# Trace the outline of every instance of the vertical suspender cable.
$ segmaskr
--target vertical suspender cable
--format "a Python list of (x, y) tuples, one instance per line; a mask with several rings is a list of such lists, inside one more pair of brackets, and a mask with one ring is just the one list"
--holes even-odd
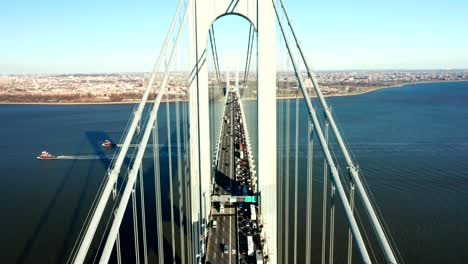
[(313, 157), (314, 159), (313, 152), (313, 125), (309, 118), (308, 121), (308, 132), (307, 136), (308, 138), (307, 161), (307, 187), (306, 210), (306, 243), (305, 252), (306, 250), (305, 264), (312, 264), (311, 258), (311, 254), (312, 248), (311, 250), (312, 230), (312, 210), (313, 202), (312, 198), (313, 184)]
[(255, 34), (256, 33), (254, 29), (253, 29), (251, 37), (250, 45), (250, 49), (249, 53), (247, 69), (247, 75), (245, 79), (246, 84), (248, 81), (248, 80), (250, 69), (252, 54), (254, 46)]
[(140, 182), (140, 187), (139, 185), (140, 191), (140, 199), (141, 209), (142, 229), (143, 250), (144, 263), (146, 264), (148, 263), (147, 252), (147, 245), (146, 224), (145, 201), (144, 186), (144, 182), (143, 165), (141, 165), (140, 168), (139, 178)]
[[(322, 200), (323, 198), (322, 211), (322, 241), (321, 264), (325, 264), (326, 260), (326, 248), (327, 226), (327, 206), (328, 194), (327, 196), (328, 190), (328, 165), (326, 159), (327, 158), (324, 158), (323, 167), (323, 193)], [(328, 143), (328, 123), (326, 120), (325, 129), (325, 142)]]
[(178, 184), (179, 206), (179, 222), (180, 244), (180, 248), (181, 264), (185, 264), (185, 243), (184, 234), (185, 230), (184, 225), (184, 217), (183, 186), (182, 164), (181, 141), (181, 137), (180, 124), (181, 126), (179, 102), (178, 100), (176, 103), (176, 121), (177, 125), (176, 126), (177, 148), (178, 180)]
[[(335, 189), (336, 191), (335, 185), (333, 181), (331, 181), (330, 204), (330, 220), (329, 241), (329, 263), (331, 264), (333, 263), (334, 253), (334, 237), (335, 217), (335, 195), (336, 197)], [(325, 139), (328, 144), (329, 142), (329, 122), (327, 117), (325, 115)], [(328, 178), (328, 173), (327, 176)]]
[[(283, 184), (284, 180), (283, 159), (284, 161), (283, 154), (283, 143), (284, 145), (283, 138), (283, 132), (284, 118), (283, 122), (279, 123), (279, 131), (278, 135), (279, 143), (277, 148), (279, 152), (279, 158), (277, 178), (278, 178), (278, 202), (277, 200), (278, 208), (277, 216), (278, 220), (278, 227), (277, 225), (278, 238), (277, 242), (278, 246), (278, 257), (279, 263), (282, 263), (283, 258), (282, 254), (283, 250), (283, 198)], [(282, 100), (278, 100), (279, 107), (279, 111), (278, 118), (284, 115), (283, 111), (284, 109)], [(280, 90), (280, 84), (278, 81), (278, 94)]]
[[(117, 233), (115, 245), (116, 249), (117, 264), (121, 264), (122, 263), (121, 252), (120, 235), (120, 231), (117, 232)], [(113, 198), (115, 200), (117, 196), (117, 180), (114, 185)], [(114, 213), (114, 218), (115, 216), (115, 210)]]
[(157, 122), (154, 123), (153, 130), (153, 149), (154, 167), (155, 189), (156, 216), (157, 228), (158, 252), (158, 263), (160, 264), (165, 263), (164, 260), (163, 236), (162, 217), (161, 195), (160, 174), (160, 166), (159, 151), (158, 128)]
[(246, 81), (248, 66), (250, 50), (250, 46), (252, 31), (252, 26), (251, 24), (249, 30), (248, 43), (247, 47), (246, 62), (244, 71), (243, 82), (243, 89), (247, 88), (246, 87)]
[(114, 188), (121, 167), (136, 129), (137, 124), (141, 118), (141, 114), (150, 92), (158, 69), (166, 51), (170, 36), (172, 35), (174, 27), (184, 2), (184, 0), (179, 0), (179, 2), (176, 13), (171, 24), (164, 43), (162, 47), (157, 61), (155, 65), (149, 81), (142, 99), (137, 110), (134, 114), (132, 122), (120, 151), (113, 169), (112, 169), (108, 175), (108, 181), (99, 202), (96, 206), (96, 209), (91, 219), (76, 256), (74, 260), (74, 264), (80, 264), (84, 262), (89, 248), (93, 239), (103, 213), (108, 201), (110, 195)]
[(331, 185), (331, 191), (330, 195), (331, 200), (330, 209), (330, 231), (329, 240), (329, 264), (333, 264), (334, 252), (334, 237), (335, 217), (335, 198), (336, 194), (335, 193), (336, 189), (334, 184), (332, 180)]
[(140, 166), (140, 174), (139, 181), (140, 179), (140, 184), (139, 189), (140, 187), (140, 198), (141, 208), (142, 228), (143, 252), (144, 262), (146, 264), (148, 263), (147, 250), (147, 244), (146, 223), (145, 203), (144, 184), (143, 166)]
[(171, 228), (172, 251), (172, 257), (174, 264), (175, 262), (175, 247), (174, 214), (173, 189), (173, 178), (172, 155), (171, 129), (170, 114), (170, 108), (169, 106), (170, 100), (169, 96), (166, 96), (167, 101), (166, 104), (166, 112), (167, 134), (167, 145), (168, 151), (169, 173), (169, 177), (170, 205)]
[(135, 255), (135, 263), (139, 264), (140, 263), (139, 254), (139, 245), (138, 226), (137, 207), (136, 200), (136, 196), (135, 187), (133, 187), (132, 194), (132, 202), (133, 222), (134, 235)]
[[(132, 206), (133, 222), (134, 236), (135, 256), (135, 263), (138, 264), (140, 263), (140, 257), (139, 242), (138, 221), (138, 216), (136, 198), (136, 193), (135, 188), (136, 190), (136, 185), (133, 185), (132, 194)], [(139, 122), (137, 128), (137, 135), (140, 136), (141, 134), (141, 122)], [(141, 175), (142, 173), (142, 162), (139, 167), (138, 173)]]
[(181, 142), (180, 120), (179, 105), (180, 103), (178, 99), (176, 102), (176, 129), (177, 151), (177, 170), (178, 186), (179, 208), (179, 223), (180, 245), (180, 250), (181, 264), (185, 264), (185, 248), (184, 229), (184, 225), (183, 221), (184, 217), (183, 206), (183, 192), (182, 187), (183, 189), (182, 172), (182, 165)]
[[(280, 136), (279, 136), (281, 144), (280, 153), (280, 163), (281, 167), (280, 174), (280, 197), (279, 201), (280, 207), (279, 212), (280, 218), (280, 222), (278, 226), (280, 227), (279, 231), (280, 231), (279, 235), (280, 241), (278, 249), (278, 253), (279, 264), (284, 263), (284, 253), (285, 247), (284, 240), (286, 236), (284, 231), (285, 231), (284, 221), (285, 219), (284, 211), (285, 206), (284, 202), (285, 196), (285, 161), (286, 163), (285, 154), (285, 132), (287, 124), (286, 123), (286, 100), (282, 99), (278, 102), (280, 102), (280, 114), (282, 118), (282, 122), (280, 125)], [(284, 84), (284, 74), (281, 79), (281, 83), (279, 83), (279, 87), (278, 91), (281, 97), (283, 97), (285, 87)], [(284, 46), (280, 45), (280, 65), (284, 65), (284, 56), (283, 47)], [(280, 38), (278, 34), (278, 41), (280, 44)], [(281, 70), (284, 71), (284, 68)]]
[(214, 48), (214, 55), (215, 64), (217, 71), (217, 78), (219, 83), (221, 83), (221, 76), (220, 72), (218, 56), (216, 42), (215, 34), (214, 29), (214, 25), (212, 25), (211, 28), (212, 39)]
[[(197, 137), (196, 141), (197, 146), (198, 166), (198, 182), (201, 183), (202, 181), (201, 174), (202, 170), (201, 159), (201, 139), (200, 116), (199, 110), (200, 108), (200, 78), (199, 74), (200, 68), (199, 62), (200, 58), (200, 55), (198, 51), (198, 22), (197, 1), (194, 1), (195, 30), (194, 34), (195, 38), (195, 78), (196, 83), (195, 88), (197, 115), (196, 121)], [(196, 243), (194, 248), (193, 246), (194, 252), (192, 252), (195, 262), (196, 256), (201, 253), (202, 240), (200, 241), (204, 216), (204, 210), (202, 202), (202, 189), (200, 183), (198, 189), (199, 194), (198, 201), (198, 219), (197, 228), (193, 230), (193, 239)]]
[[(187, 254), (188, 258), (187, 263), (193, 263), (192, 257), (193, 257), (191, 250), (192, 248), (192, 240), (191, 236), (193, 236), (192, 230), (191, 205), (190, 200), (191, 194), (189, 176), (190, 176), (189, 159), (190, 159), (189, 154), (189, 149), (185, 147), (185, 154), (184, 152), (186, 162), (185, 173), (184, 175), (185, 201), (186, 206), (185, 207), (187, 235), (188, 236), (186, 240), (187, 246)], [(188, 130), (189, 129), (188, 112), (187, 108), (189, 103), (188, 102), (184, 104), (183, 117), (184, 123), (184, 143), (186, 147), (189, 141)]]
[(360, 252), (363, 263), (371, 263), (371, 261), (355, 218), (349, 206), (349, 203), (337, 169), (331, 155), (330, 150), (324, 138), (322, 130), (314, 108), (313, 107), (307, 91), (304, 84), (303, 79), (298, 70), (293, 53), (292, 53), (290, 44), (285, 32), (282, 19), (278, 13), (276, 2), (272, 0), (273, 5), (278, 23), (280, 26), (283, 37), (285, 41), (289, 56), (293, 64), (294, 69), (308, 109), (309, 115), (313, 120), (319, 140), (322, 151), (326, 158), (334, 182), (336, 186), (339, 197), (342, 203), (345, 214), (349, 224), (353, 232), (353, 236)]
[(298, 151), (299, 143), (298, 145), (299, 135), (299, 102), (298, 91), (296, 91), (295, 110), (295, 166), (295, 170), (294, 175), (295, 173), (295, 178), (294, 183), (295, 181), (294, 192), (294, 244), (293, 249), (294, 247), (294, 263), (298, 263), (297, 260), (297, 238), (298, 240), (297, 230), (298, 220), (297, 222), (298, 216)]
[(218, 84), (222, 83), (221, 82), (219, 70), (219, 66), (217, 63), (217, 53), (216, 55), (217, 50), (215, 44), (216, 46), (214, 39), (214, 32), (212, 31), (213, 27), (213, 25), (209, 30), (209, 38), (212, 54), (214, 62), (215, 73)]
[[(107, 263), (111, 254), (113, 245), (115, 242), (116, 235), (122, 221), (126, 206), (128, 202), (137, 177), (138, 169), (141, 164), (152, 130), (154, 133), (157, 115), (162, 98), (166, 91), (169, 78), (169, 72), (167, 68), (157, 96), (153, 106), (149, 115), (148, 121), (145, 128), (144, 133), (138, 145), (138, 150), (131, 169), (128, 175), (128, 178), (122, 197), (116, 210), (116, 217), (109, 232), (100, 262), (101, 263)], [(177, 49), (178, 43), (185, 24), (184, 24), (187, 12), (185, 12), (175, 40), (169, 59), (168, 65), (171, 66), (173, 62), (175, 53)], [(154, 144), (153, 150), (157, 155), (157, 144)], [(155, 162), (155, 166), (159, 166), (159, 161)], [(159, 169), (155, 169), (155, 173), (159, 173)], [(159, 181), (159, 177), (157, 177), (156, 181)]]
[[(316, 80), (306, 59), (302, 49), (301, 44), (298, 40), (284, 4), (283, 0), (280, 1), (285, 14), (294, 39), (306, 68), (308, 74), (322, 106), (325, 110), (336, 138), (345, 158), (355, 185), (358, 189), (358, 192), (362, 200), (366, 210), (369, 215), (370, 221), (377, 235), (378, 239), (388, 263), (396, 264), (397, 262), (394, 253), (387, 238), (365, 189), (363, 185), (358, 172), (352, 160), (335, 123), (332, 115), (328, 111), (328, 106), (325, 100)], [(276, 10), (276, 4), (274, 4)]]
[(255, 35), (255, 31), (252, 25), (250, 27), (249, 36), (247, 53), (246, 64), (244, 73), (243, 84), (243, 88), (241, 91), (240, 95), (242, 96), (244, 92), (244, 91), (247, 87), (248, 78), (250, 69), (250, 65), (251, 61), (252, 53), (254, 46), (253, 47)]
[(285, 229), (284, 236), (285, 234), (284, 244), (285, 246), (284, 251), (285, 263), (289, 263), (289, 181), (289, 174), (290, 168), (289, 170), (290, 157), (289, 153), (290, 141), (290, 100), (286, 98), (286, 140), (285, 149), (286, 153), (285, 170), (285, 211), (285, 226), (284, 224)]
[[(350, 229), (348, 231), (348, 250), (347, 259), (347, 263), (350, 264), (352, 263), (352, 252), (353, 248), (352, 239), (352, 233)], [(351, 180), (350, 185), (350, 204), (351, 210), (354, 210), (354, 197), (355, 187), (353, 182)]]

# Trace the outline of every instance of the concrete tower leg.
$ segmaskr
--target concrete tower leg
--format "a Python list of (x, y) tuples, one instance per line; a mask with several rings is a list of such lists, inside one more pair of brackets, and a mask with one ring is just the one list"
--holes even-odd
[(258, 45), (257, 49), (258, 53), (258, 112), (258, 165), (258, 186), (261, 197), (261, 212), (263, 219), (265, 233), (268, 249), (268, 254), (272, 263), (277, 263), (277, 236), (277, 204), (276, 175), (277, 171), (276, 164), (276, 147), (277, 143), (276, 136), (276, 56), (270, 54), (276, 54), (275, 50), (276, 36), (276, 27), (274, 11), (271, 1), (258, 1)]
[(270, 262), (276, 264), (276, 234), (277, 230), (276, 217), (276, 94), (275, 86), (276, 68), (275, 53), (276, 29), (274, 9), (270, 0), (260, 0), (254, 1), (248, 0), (230, 1), (208, 0), (198, 0), (189, 2), (189, 32), (190, 66), (193, 71), (190, 88), (190, 143), (191, 203), (192, 213), (190, 214), (193, 230), (192, 234), (194, 243), (193, 249), (194, 255), (202, 253), (202, 242), (198, 239), (209, 216), (210, 208), (211, 165), (210, 160), (208, 71), (205, 64), (206, 56), (206, 46), (209, 28), (221, 16), (232, 14), (239, 15), (247, 19), (257, 29), (258, 35), (258, 138), (258, 187), (262, 197), (260, 203)]

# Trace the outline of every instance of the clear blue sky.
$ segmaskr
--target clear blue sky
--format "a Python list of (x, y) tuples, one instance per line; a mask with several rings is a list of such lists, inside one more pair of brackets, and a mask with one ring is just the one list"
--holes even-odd
[[(112, 72), (131, 72), (150, 71), (157, 55), (177, 4), (177, 0), (136, 0), (132, 1), (88, 0), (74, 1), (52, 0), (32, 1), (19, 0), (15, 1), (3, 1), (0, 7), (0, 31), (2, 35), (0, 43), (0, 74), (33, 73)], [(468, 1), (464, 0), (404, 0), (382, 1), (360, 0), (348, 1), (344, 0), (320, 1), (286, 0), (288, 8), (308, 56), (316, 70), (379, 69), (429, 69), (468, 68)], [(227, 52), (245, 44), (249, 28), (245, 22), (236, 27), (235, 22), (242, 19), (236, 17), (215, 23), (219, 49)]]

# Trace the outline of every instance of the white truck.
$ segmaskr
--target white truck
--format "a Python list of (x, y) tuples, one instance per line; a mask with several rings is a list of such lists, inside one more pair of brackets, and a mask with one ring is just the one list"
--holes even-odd
[(253, 237), (251, 236), (247, 236), (248, 248), (248, 256), (253, 256), (255, 252), (254, 251), (254, 246)]
[(256, 216), (256, 210), (254, 205), (252, 204), (250, 205), (251, 215), (251, 220), (254, 221), (257, 219)]
[(256, 263), (258, 264), (262, 264), (264, 263), (263, 259), (263, 255), (261, 250), (256, 250)]

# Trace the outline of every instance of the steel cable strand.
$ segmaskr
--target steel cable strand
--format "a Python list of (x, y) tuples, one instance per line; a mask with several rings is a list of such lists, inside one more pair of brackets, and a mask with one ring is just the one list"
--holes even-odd
[(285, 233), (284, 231), (285, 237), (285, 244), (284, 242), (285, 247), (284, 251), (285, 263), (289, 263), (289, 173), (290, 167), (289, 163), (290, 163), (289, 159), (290, 157), (289, 153), (290, 139), (290, 101), (291, 100), (287, 99), (286, 106), (286, 140), (285, 149), (286, 153), (285, 170), (285, 211)]
[[(101, 181), (97, 192), (89, 209), (82, 226), (79, 232), (71, 251), (66, 263), (70, 263), (70, 261), (76, 257), (78, 244), (80, 245), (84, 238), (84, 232), (89, 226), (91, 218), (95, 211), (97, 206), (97, 202), (101, 199), (105, 184), (109, 179), (109, 173), (115, 164), (117, 153), (121, 148), (117, 146), (118, 149), (114, 152), (112, 159), (111, 157), (111, 162), (106, 171), (105, 177), (103, 177)], [(132, 118), (129, 118), (122, 134), (121, 140), (127, 132), (130, 126)]]
[(380, 209), (373, 194), (370, 190), (369, 186), (366, 179), (363, 175), (363, 171), (359, 170), (363, 184), (369, 196), (374, 208), (375, 208), (380, 221), (383, 223), (384, 227), (385, 234), (389, 237), (393, 247), (392, 249), (397, 253), (399, 260), (401, 263), (405, 263), (405, 262), (398, 247), (385, 219), (382, 214)]
[(307, 121), (308, 128), (307, 139), (308, 137), (307, 144), (307, 185), (306, 208), (306, 219), (307, 217), (306, 226), (306, 244), (305, 251), (306, 249), (305, 263), (308, 264), (312, 263), (311, 258), (312, 222), (313, 221), (312, 214), (313, 199), (312, 195), (313, 189), (313, 142), (314, 138), (313, 129), (313, 124), (309, 117)]
[[(343, 142), (339, 133), (336, 126), (332, 116), (330, 114), (328, 118), (331, 118), (332, 126), (335, 134), (339, 142), (346, 159), (349, 164), (352, 173), (352, 177), (355, 178), (361, 199), (363, 199), (365, 207), (371, 215), (371, 222), (379, 238), (379, 242), (383, 250), (388, 261), (392, 263), (396, 262), (393, 251), (390, 246), (389, 242), (373, 208), (371, 203), (363, 188), (360, 178), (355, 169), (349, 154)], [(285, 14), (288, 19), (288, 23), (289, 27), (293, 34), (296, 44), (296, 45), (300, 52), (303, 61), (306, 66), (307, 72), (312, 80), (313, 85), (316, 90), (319, 97), (324, 108), (328, 108), (324, 98), (323, 97), (314, 76), (311, 72), (307, 62), (301, 48), (300, 42), (298, 42), (297, 38), (288, 15), (283, 1), (281, 1), (281, 5)], [(273, 4), (277, 13), (276, 4), (273, 0)]]
[(354, 209), (355, 214), (357, 217), (357, 221), (360, 226), (361, 226), (361, 230), (363, 231), (365, 237), (368, 244), (371, 245), (370, 248), (371, 253), (375, 261), (375, 263), (379, 263), (371, 243), (370, 240), (369, 235), (368, 237), (367, 232), (364, 225), (358, 209), (358, 206), (355, 206), (355, 211)]
[[(112, 218), (113, 218), (116, 206), (118, 203), (116, 202), (120, 199), (115, 199), (113, 202), (109, 216), (106, 222), (106, 224), (96, 251), (97, 252), (99, 252), (100, 249), (103, 241), (106, 236), (107, 231)], [(124, 185), (125, 184), (121, 184), (117, 193), (117, 196), (115, 197), (120, 197), (120, 195), (122, 192)], [(91, 263), (95, 263), (98, 256), (98, 254), (96, 254), (93, 259), (93, 262)]]
[[(278, 136), (279, 143), (277, 147), (279, 162), (277, 178), (278, 178), (278, 196), (279, 198), (277, 203), (278, 205), (278, 210), (277, 214), (278, 220), (278, 258), (281, 264), (282, 259), (283, 260), (282, 256), (283, 246), (282, 241), (283, 243), (283, 223), (282, 225), (283, 217), (283, 184), (284, 180), (283, 161), (284, 128), (284, 118), (282, 122), (278, 122), (279, 131)], [(282, 118), (283, 113), (284, 109), (284, 104), (281, 99), (277, 101), (279, 105), (278, 109), (279, 114), (277, 118)], [(280, 81), (279, 83), (280, 78), (278, 78), (278, 82), (277, 86), (278, 88), (278, 93), (280, 93)], [(279, 43), (279, 37), (278, 40)]]
[(159, 259), (158, 263), (164, 263), (164, 256), (163, 243), (162, 245), (163, 240), (162, 217), (161, 193), (160, 176), (160, 171), (159, 146), (159, 140), (158, 142), (159, 135), (159, 131), (157, 121), (156, 121), (152, 128), (153, 144), (154, 144), (153, 151), (154, 172), (155, 184), (155, 194), (156, 216), (157, 236), (158, 244), (157, 242), (158, 250), (158, 259)]
[(180, 242), (180, 246), (181, 264), (185, 264), (185, 253), (184, 232), (183, 221), (184, 217), (183, 212), (183, 197), (182, 190), (183, 186), (182, 177), (182, 163), (181, 142), (180, 119), (179, 114), (180, 116), (179, 100), (176, 103), (176, 129), (177, 151), (177, 163), (178, 185), (179, 207), (179, 226)]
[[(243, 79), (243, 89), (245, 89), (246, 85), (246, 77), (247, 73), (248, 61), (249, 56), (250, 46), (252, 31), (252, 25), (250, 25), (249, 30), (248, 40), (247, 47), (247, 52), (246, 56), (244, 72)], [(242, 90), (241, 95), (243, 94), (243, 91)]]
[[(114, 222), (111, 231), (111, 236), (108, 237), (104, 251), (104, 252), (101, 258), (101, 262), (106, 262), (110, 255), (115, 238), (116, 233), (122, 220), (124, 207), (125, 209), (123, 202), (128, 202), (129, 195), (134, 183), (136, 179), (136, 169), (141, 161), (143, 157), (145, 148), (150, 136), (152, 126), (156, 120), (157, 114), (162, 96), (166, 90), (169, 72), (166, 69), (164, 80), (161, 86), (161, 92), (159, 93), (151, 112), (151, 116), (149, 120), (148, 125), (146, 126), (144, 135), (141, 141), (142, 141), (143, 147), (140, 145), (138, 149), (138, 158), (133, 165), (129, 178), (130, 184), (127, 183), (123, 197), (124, 201), (121, 201), (119, 205), (118, 217)], [(173, 55), (183, 28), (184, 23), (183, 22), (178, 31), (177, 35), (177, 39), (172, 50), (169, 62), (171, 65), (173, 60)], [(184, 12), (184, 21), (186, 17), (186, 12)]]
[(217, 67), (216, 60), (216, 53), (215, 55), (216, 50), (214, 46), (212, 34), (213, 34), (211, 29), (210, 27), (208, 34), (209, 32), (209, 40), (211, 48), (211, 52), (213, 57), (215, 72), (216, 78), (219, 86), (220, 82), (221, 83), (220, 79), (219, 70)]
[[(138, 107), (138, 111), (134, 115), (132, 119), (132, 126), (131, 133), (126, 135), (126, 143), (128, 138), (130, 138), (129, 134), (133, 136), (133, 130), (135, 122), (139, 119), (139, 111), (144, 109), (145, 103), (154, 79), (162, 57), (161, 55), (165, 52), (165, 48), (167, 47), (167, 43), (170, 36), (176, 20), (179, 15), (182, 5), (184, 1), (180, 0), (179, 3), (176, 14), (172, 22), (169, 30), (167, 34), (166, 39), (161, 51), (159, 58), (154, 67), (150, 80), (143, 96), (143, 98)], [(95, 214), (91, 220), (83, 239), (77, 254), (75, 256), (74, 262), (79, 263), (83, 262), (88, 250), (93, 236), (96, 230), (99, 223), (95, 221), (101, 221), (97, 219), (93, 222)], [(124, 157), (121, 150), (125, 149), (126, 152), (129, 148), (124, 145), (123, 147), (119, 152), (117, 159), (121, 159), (123, 161)], [(112, 172), (114, 172), (118, 175), (120, 168), (113, 167)], [(102, 218), (101, 209), (96, 216), (96, 219)], [(103, 211), (105, 206), (104, 202), (98, 204)], [(111, 184), (109, 184), (109, 188), (106, 184), (106, 190), (110, 189)], [(92, 230), (88, 228), (91, 227), (91, 221), (93, 224)], [(116, 177), (117, 182), (117, 175), (111, 175), (112, 177)], [(106, 200), (108, 199), (107, 192), (106, 193)], [(117, 161), (112, 163), (117, 164)], [(85, 237), (88, 240), (84, 241)]]
[(77, 247), (82, 241), (84, 237), (84, 230), (88, 228), (90, 219), (90, 216), (95, 213), (97, 202), (101, 197), (105, 186), (104, 184), (108, 177), (106, 173), (106, 177), (103, 177), (99, 186), (98, 192), (96, 194), (95, 198), (94, 198), (91, 206), (87, 214), (84, 222), (76, 239), (66, 263), (70, 263), (71, 260), (75, 258), (77, 251)]
[[(108, 167), (106, 175), (101, 181), (98, 191), (94, 199), (85, 219), (84, 223), (81, 228), (77, 238), (75, 241), (74, 245), (68, 259), (67, 258), (67, 263), (68, 263), (73, 259), (75, 258), (77, 253), (78, 253), (77, 248), (77, 246), (81, 244), (84, 238), (84, 230), (86, 230), (89, 226), (91, 219), (91, 215), (93, 215), (96, 210), (97, 204), (100, 199), (101, 199), (103, 191), (104, 191), (105, 184), (109, 179), (109, 174), (108, 174), (113, 166), (112, 165)], [(124, 129), (127, 130), (132, 119), (130, 118), (127, 122), (127, 127)], [(115, 164), (115, 158), (116, 154), (114, 151), (113, 164)]]
[(294, 263), (297, 263), (297, 236), (298, 238), (297, 229), (298, 207), (298, 159), (299, 125), (299, 101), (298, 92), (296, 89), (295, 110), (295, 157), (294, 178), (295, 176), (294, 185), (294, 242), (293, 240), (294, 246), (293, 245), (294, 250)]
[[(334, 179), (340, 199), (344, 207), (345, 212), (350, 225), (351, 224), (354, 235), (355, 240), (358, 245), (361, 254), (362, 262), (369, 263), (370, 261), (366, 247), (364, 243), (357, 225), (353, 215), (350, 209), (347, 197), (340, 180), (339, 176), (337, 175), (338, 171), (336, 170), (335, 165), (331, 156), (329, 152), (328, 147), (324, 142), (323, 131), (322, 133), (321, 127), (316, 127), (317, 132), (319, 137), (321, 148), (327, 159), (327, 163), (329, 163), (333, 179)], [(293, 66), (297, 72), (297, 67), (294, 60), (294, 55), (291, 51), (289, 41), (286, 35), (281, 17), (279, 16), (275, 1), (272, 1), (273, 6), (276, 14), (277, 21), (280, 26), (282, 35), (285, 40), (289, 55), (293, 63)], [(313, 118), (315, 125), (318, 122), (315, 111), (313, 109), (307, 95), (302, 78), (302, 76), (295, 74), (299, 81), (299, 86), (303, 92), (305, 96), (307, 105), (309, 111), (309, 115)]]
[(244, 91), (247, 87), (247, 84), (250, 71), (250, 66), (253, 48), (254, 41), (255, 37), (255, 30), (254, 30), (252, 25), (250, 25), (249, 37), (247, 53), (246, 64), (244, 75), (244, 80), (243, 87), (244, 85), (242, 92), (241, 91), (241, 96), (243, 96)]
[(214, 54), (216, 55), (214, 59), (215, 59), (215, 65), (217, 69), (218, 77), (219, 82), (221, 83), (221, 76), (220, 72), (219, 63), (218, 55), (216, 41), (214, 28), (214, 24), (213, 26), (212, 24), (211, 29), (213, 40), (214, 49)]
[[(173, 207), (174, 209), (173, 198), (173, 182), (172, 153), (171, 146), (172, 148), (171, 135), (171, 127), (170, 110), (169, 103), (170, 99), (166, 104), (166, 115), (167, 137), (168, 158), (169, 168), (169, 178), (170, 202), (170, 207), (171, 213), (170, 211), (171, 223), (171, 230), (173, 262), (175, 262), (175, 241), (174, 220), (174, 212)], [(167, 94), (166, 97), (168, 99), (169, 96)]]
[[(400, 262), (404, 263), (403, 259), (395, 241), (391, 233), (387, 223), (381, 212), (381, 210), (375, 198), (373, 193), (369, 187), (368, 183), (363, 171), (359, 170), (359, 165), (355, 154), (353, 150), (349, 147), (350, 145), (349, 141), (347, 140), (346, 136), (341, 133), (344, 143), (351, 155), (351, 158), (356, 167), (359, 173), (361, 180), (370, 199), (369, 199), (378, 216), (380, 221), (382, 222), (385, 234), (388, 236), (391, 243), (393, 247), (392, 248), (397, 254)], [(336, 124), (337, 124), (339, 131), (344, 131), (342, 127), (341, 123), (335, 112), (331, 112), (335, 120), (337, 120)], [(367, 216), (370, 217), (369, 213), (365, 212)]]
[[(357, 221), (360, 226), (360, 231), (361, 229), (363, 233), (369, 248), (370, 248), (372, 255), (377, 264), (377, 259), (372, 243), (371, 243), (368, 235), (364, 225), (358, 211), (358, 207), (355, 205), (353, 212), (357, 217), (358, 221)], [(350, 190), (351, 188), (351, 183), (350, 183), (344, 179), (343, 173), (340, 166), (336, 166), (339, 172), (340, 177), (345, 188), (345, 190)], [(337, 157), (335, 151), (331, 147), (331, 151), (335, 161), (337, 161)]]
[[(328, 190), (328, 165), (324, 156), (323, 165), (323, 181), (322, 202), (322, 239), (321, 244), (322, 242), (321, 253), (321, 264), (325, 264), (326, 260), (326, 251), (325, 249), (327, 233), (327, 212)], [(325, 125), (325, 141), (328, 145), (328, 122), (326, 122)]]

